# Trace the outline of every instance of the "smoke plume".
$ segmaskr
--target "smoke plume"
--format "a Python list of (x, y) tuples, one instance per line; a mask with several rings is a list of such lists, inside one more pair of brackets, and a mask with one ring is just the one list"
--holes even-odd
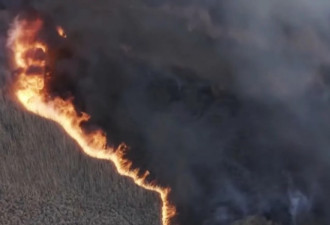
[[(161, 184), (172, 188), (171, 199), (178, 209), (178, 224), (205, 225), (225, 225), (250, 215), (260, 215), (283, 224), (299, 225), (316, 223), (321, 224), (330, 224), (330, 216), (327, 210), (330, 206), (330, 150), (330, 27), (328, 23), (330, 16), (330, 1), (284, 0), (273, 1), (257, 0), (250, 1), (238, 0), (196, 0), (96, 1), (80, 0), (64, 1), (37, 0), (23, 3), (42, 12), (64, 28), (68, 37), (60, 44), (60, 59), (56, 62), (55, 77), (50, 88), (52, 93), (66, 97), (73, 96), (77, 108), (91, 115), (91, 122), (85, 125), (87, 130), (99, 126), (107, 132), (109, 143), (115, 145), (125, 142), (130, 148), (126, 156), (134, 162), (134, 166), (151, 172), (152, 178)], [(3, 1), (2, 6), (18, 11), (21, 4)]]

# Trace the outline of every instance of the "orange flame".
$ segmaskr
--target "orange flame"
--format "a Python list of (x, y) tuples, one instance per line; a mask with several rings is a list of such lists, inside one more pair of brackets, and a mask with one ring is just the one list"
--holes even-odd
[(84, 121), (89, 121), (90, 115), (83, 113), (82, 115), (78, 114), (71, 100), (64, 100), (58, 97), (51, 99), (45, 89), (46, 57), (48, 50), (46, 44), (37, 40), (37, 36), (43, 25), (42, 20), (30, 21), (15, 19), (9, 32), (9, 37), (7, 45), (13, 53), (14, 62), (13, 62), (17, 75), (12, 88), (19, 102), (29, 111), (40, 116), (56, 122), (75, 140), (86, 154), (94, 158), (110, 160), (114, 164), (119, 174), (131, 178), (137, 185), (142, 187), (147, 190), (158, 193), (162, 201), (162, 225), (170, 225), (170, 219), (175, 215), (176, 211), (175, 207), (168, 202), (168, 196), (171, 189), (165, 188), (146, 182), (146, 178), (149, 174), (148, 170), (143, 176), (139, 176), (139, 170), (131, 170), (132, 162), (124, 158), (124, 151), (127, 147), (123, 144), (116, 149), (107, 146), (105, 133), (100, 130), (87, 134), (79, 125)]
[(61, 26), (57, 26), (57, 32), (61, 37), (66, 38), (67, 38), (67, 36), (64, 30)]

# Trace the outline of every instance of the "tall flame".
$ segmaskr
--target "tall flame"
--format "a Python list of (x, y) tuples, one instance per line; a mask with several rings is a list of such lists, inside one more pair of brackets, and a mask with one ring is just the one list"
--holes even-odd
[(171, 189), (161, 187), (147, 182), (146, 179), (150, 172), (146, 172), (143, 176), (139, 176), (139, 169), (131, 170), (132, 162), (124, 158), (124, 151), (126, 146), (123, 144), (116, 149), (107, 146), (106, 137), (103, 131), (99, 130), (87, 133), (80, 126), (82, 122), (89, 120), (90, 116), (86, 113), (78, 114), (71, 100), (64, 100), (58, 97), (54, 98), (50, 98), (45, 88), (46, 61), (48, 49), (46, 44), (38, 40), (37, 36), (43, 25), (43, 21), (39, 19), (33, 21), (29, 21), (16, 18), (14, 21), (10, 30), (7, 45), (13, 54), (13, 62), (16, 74), (12, 88), (19, 102), (29, 111), (40, 116), (56, 122), (74, 139), (85, 153), (93, 158), (109, 160), (114, 164), (119, 174), (130, 178), (139, 186), (147, 190), (158, 193), (162, 201), (162, 225), (170, 225), (170, 219), (175, 215), (176, 211), (175, 207), (169, 203), (168, 196)]

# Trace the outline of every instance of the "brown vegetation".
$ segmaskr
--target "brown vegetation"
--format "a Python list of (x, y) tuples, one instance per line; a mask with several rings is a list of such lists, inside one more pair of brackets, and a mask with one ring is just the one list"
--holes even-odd
[(159, 212), (160, 204), (157, 195), (146, 191), (134, 185), (131, 181), (116, 174), (114, 167), (109, 162), (91, 159), (81, 153), (75, 143), (67, 137), (59, 127), (54, 124), (22, 111), (7, 99), (6, 100), (1, 92), (0, 99), (0, 153), (1, 157), (0, 170), (0, 224), (114, 224), (131, 225), (160, 224)]

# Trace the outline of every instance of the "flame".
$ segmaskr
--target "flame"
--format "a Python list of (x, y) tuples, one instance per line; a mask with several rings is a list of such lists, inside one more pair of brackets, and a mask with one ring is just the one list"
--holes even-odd
[(162, 201), (162, 225), (170, 225), (170, 219), (175, 215), (176, 211), (175, 207), (169, 202), (168, 197), (170, 190), (169, 188), (165, 188), (146, 182), (146, 178), (149, 174), (148, 170), (143, 176), (139, 176), (139, 170), (131, 170), (132, 162), (124, 158), (126, 146), (123, 144), (116, 149), (107, 146), (106, 137), (103, 131), (98, 130), (91, 133), (87, 133), (81, 128), (80, 124), (85, 121), (89, 120), (90, 116), (86, 113), (78, 114), (71, 100), (64, 100), (58, 97), (54, 98), (50, 98), (45, 88), (46, 61), (48, 49), (46, 44), (38, 40), (37, 36), (43, 25), (43, 21), (39, 19), (32, 21), (23, 20), (16, 18), (13, 23), (10, 30), (7, 45), (13, 54), (13, 62), (16, 73), (15, 81), (12, 86), (14, 93), (21, 104), (27, 110), (40, 116), (56, 122), (75, 140), (86, 154), (93, 158), (109, 160), (114, 164), (119, 174), (130, 178), (139, 186), (147, 190), (158, 193)]
[(61, 37), (66, 38), (67, 38), (67, 36), (64, 30), (61, 26), (57, 26), (57, 32)]

